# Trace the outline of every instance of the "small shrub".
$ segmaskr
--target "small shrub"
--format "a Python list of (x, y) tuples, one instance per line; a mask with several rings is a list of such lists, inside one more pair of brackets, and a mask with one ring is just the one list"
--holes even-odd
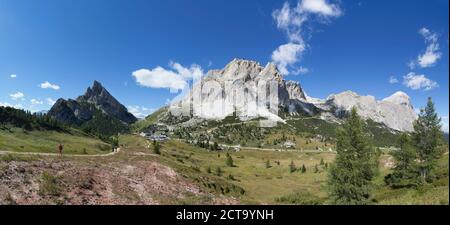
[(60, 196), (62, 191), (60, 186), (59, 185), (58, 177), (51, 175), (50, 173), (44, 172), (42, 175), (39, 190), (39, 194), (41, 195)]

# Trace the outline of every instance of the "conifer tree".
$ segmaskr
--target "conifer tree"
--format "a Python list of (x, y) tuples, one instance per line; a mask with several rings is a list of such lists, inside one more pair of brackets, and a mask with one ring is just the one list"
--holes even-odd
[(289, 170), (291, 174), (292, 173), (296, 171), (296, 167), (293, 161), (292, 160), (289, 166)]
[(393, 172), (385, 177), (385, 182), (390, 186), (394, 188), (409, 187), (413, 187), (418, 185), (419, 179), (419, 175), (418, 166), (416, 162), (417, 157), (417, 153), (411, 144), (411, 140), (408, 134), (404, 133), (398, 138), (397, 145), (399, 149), (394, 151), (391, 153), (395, 160), (396, 165), (393, 169)]
[(265, 168), (271, 168), (270, 162), (268, 159), (265, 163)]
[(336, 146), (337, 156), (329, 171), (329, 180), (328, 182), (330, 194), (333, 203), (338, 204), (352, 205), (369, 204), (371, 196), (372, 182), (375, 174), (375, 168), (378, 164), (374, 162), (375, 151), (370, 145), (365, 131), (362, 119), (358, 116), (356, 108), (353, 108), (342, 127), (337, 130), (337, 142)]
[(234, 165), (233, 160), (230, 154), (228, 152), (226, 155), (226, 165), (229, 167), (233, 167)]
[(301, 170), (302, 173), (305, 173), (306, 172), (306, 168), (304, 164), (303, 163)]
[(442, 155), (442, 151), (438, 147), (439, 143), (442, 138), (441, 126), (440, 124), (441, 120), (438, 116), (435, 110), (434, 104), (431, 98), (428, 98), (427, 106), (423, 109), (421, 111), (418, 118), (414, 124), (414, 131), (412, 135), (413, 144), (417, 150), (419, 162), (418, 164), (420, 175), (423, 181), (429, 182), (433, 180), (438, 157), (439, 159)]
[(160, 150), (161, 146), (160, 146), (159, 142), (155, 141), (153, 141), (153, 150), (154, 154), (158, 154), (159, 155), (161, 154)]

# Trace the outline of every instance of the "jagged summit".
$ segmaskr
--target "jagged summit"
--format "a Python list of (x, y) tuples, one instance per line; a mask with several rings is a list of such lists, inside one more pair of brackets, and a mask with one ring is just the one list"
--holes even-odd
[(401, 91), (397, 91), (397, 92), (390, 96), (384, 99), (383, 100), (383, 101), (390, 102), (395, 104), (402, 105), (412, 108), (413, 108), (412, 104), (411, 103), (410, 97), (405, 93)]
[(70, 99), (66, 100), (62, 99), (58, 99), (51, 109), (48, 114), (54, 117), (61, 122), (80, 124), (93, 118), (94, 112), (95, 109), (99, 109), (105, 114), (128, 124), (136, 122), (137, 120), (135, 116), (128, 112), (127, 108), (124, 106), (117, 100), (104, 88), (100, 82), (94, 81), (92, 87), (88, 87), (84, 95), (80, 96), (74, 100)]
[(368, 95), (366, 96), (361, 96), (352, 91), (346, 91), (341, 93), (329, 96), (324, 104), (320, 104), (320, 108), (331, 112), (337, 116), (341, 116), (343, 111), (349, 111), (352, 107), (356, 107), (359, 115), (365, 119), (370, 119), (376, 122), (381, 123), (392, 129), (402, 131), (413, 131), (413, 123), (417, 116), (409, 100), (409, 98), (404, 92), (398, 92), (391, 96), (382, 100), (378, 100), (373, 96)]
[[(365, 119), (369, 119), (382, 124), (392, 129), (402, 131), (411, 131), (413, 122), (417, 117), (411, 104), (409, 96), (402, 92), (398, 92), (389, 97), (382, 100), (378, 100), (373, 96), (361, 96), (350, 90), (340, 93), (331, 95), (325, 100), (314, 98), (306, 95), (306, 94), (299, 81), (286, 81), (278, 70), (275, 64), (269, 63), (263, 67), (258, 62), (244, 59), (234, 59), (222, 69), (209, 71), (207, 76), (204, 77), (204, 81), (216, 81), (213, 83), (222, 85), (222, 89), (227, 84), (232, 84), (232, 89), (241, 90), (247, 90), (247, 85), (251, 83), (257, 83), (260, 81), (275, 81), (278, 85), (278, 93), (277, 100), (280, 110), (294, 116), (299, 115), (319, 116), (322, 119), (334, 121), (340, 120), (345, 113), (353, 107), (358, 108), (358, 113)], [(201, 113), (193, 116), (200, 117), (204, 119), (222, 119), (236, 112), (238, 116), (241, 112), (251, 108), (251, 112), (244, 113), (248, 117), (240, 119), (249, 119), (257, 117), (270, 117), (277, 121), (283, 120), (277, 115), (272, 115), (265, 112), (265, 116), (260, 113), (261, 109), (256, 97), (257, 93), (249, 93), (250, 98), (245, 100), (245, 104), (237, 107), (233, 106), (234, 97), (228, 93), (221, 92), (206, 95), (202, 95), (202, 104), (197, 104), (198, 108), (193, 110)], [(190, 96), (200, 95), (203, 84), (199, 83), (194, 85), (193, 89), (188, 96), (181, 101), (189, 106), (188, 102), (192, 100)], [(225, 106), (220, 105), (224, 102)], [(244, 99), (243, 96), (238, 99)]]

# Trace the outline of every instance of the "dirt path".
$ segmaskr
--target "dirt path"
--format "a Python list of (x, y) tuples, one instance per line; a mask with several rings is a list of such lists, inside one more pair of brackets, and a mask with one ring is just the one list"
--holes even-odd
[[(24, 152), (6, 151), (0, 150), (0, 155), (8, 154), (21, 155), (41, 156), (60, 156), (60, 154), (58, 153), (48, 153), (30, 152)], [(105, 154), (94, 154), (90, 155), (80, 154), (63, 154), (64, 157), (105, 157), (112, 156), (120, 152), (120, 148), (118, 148), (117, 151), (112, 152)]]

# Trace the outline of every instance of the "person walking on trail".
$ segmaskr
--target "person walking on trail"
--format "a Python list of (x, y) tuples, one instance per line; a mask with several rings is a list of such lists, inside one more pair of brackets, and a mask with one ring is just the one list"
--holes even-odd
[(58, 149), (60, 155), (62, 156), (63, 146), (62, 144), (59, 144)]

